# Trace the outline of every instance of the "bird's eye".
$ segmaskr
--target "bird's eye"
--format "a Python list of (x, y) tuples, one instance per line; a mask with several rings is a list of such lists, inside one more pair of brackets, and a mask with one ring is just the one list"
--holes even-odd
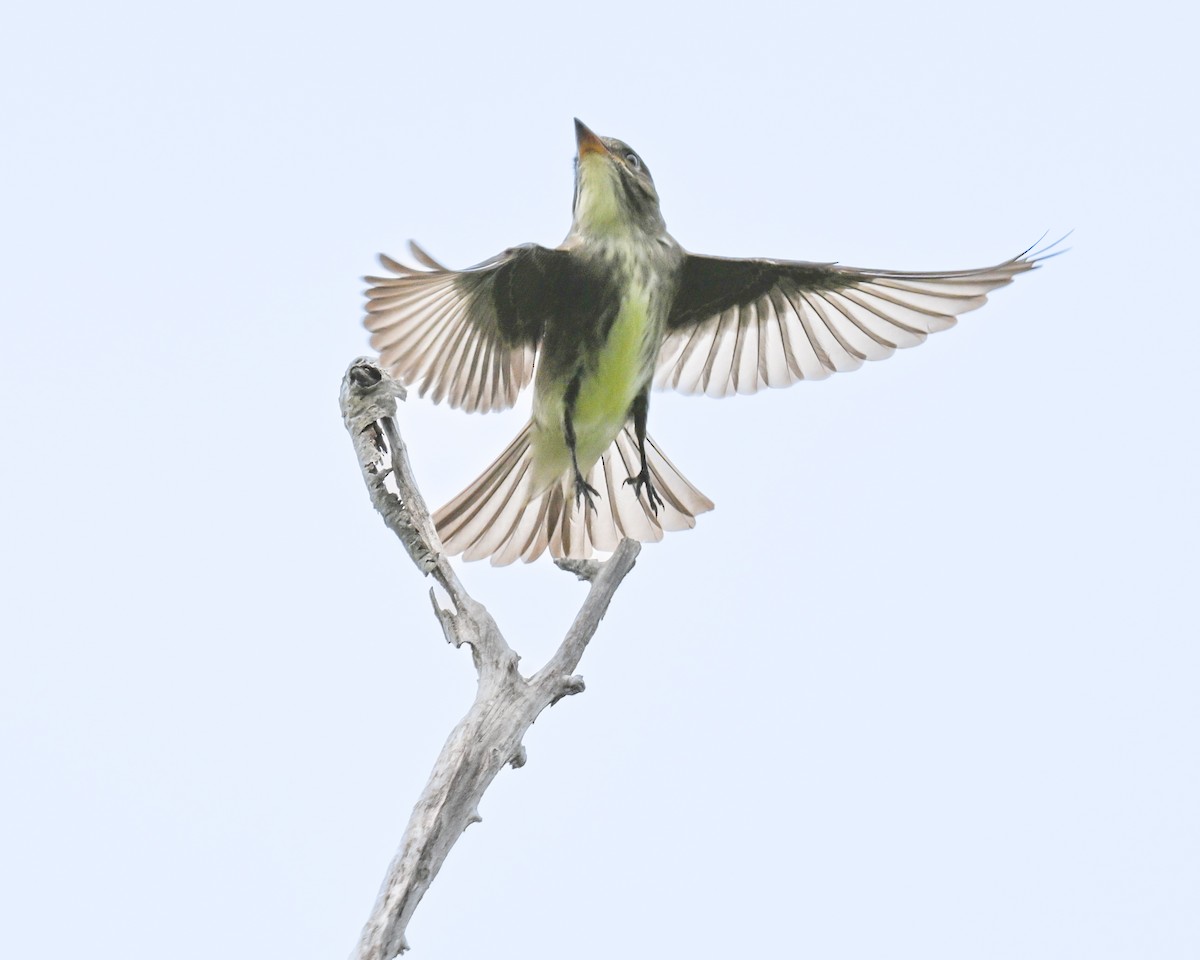
[(627, 154), (626, 159), (627, 163), (632, 170), (637, 171), (641, 170), (641, 162), (639, 158), (636, 154), (631, 152), (632, 153)]

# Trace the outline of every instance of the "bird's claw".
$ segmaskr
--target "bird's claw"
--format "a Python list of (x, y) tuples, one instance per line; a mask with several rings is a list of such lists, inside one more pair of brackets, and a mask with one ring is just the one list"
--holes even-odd
[(644, 488), (647, 502), (653, 514), (657, 516), (659, 506), (665, 506), (664, 501), (652, 484), (647, 467), (643, 469), (635, 476), (629, 477), (624, 481), (625, 485), (633, 485), (635, 496), (641, 496)]
[(577, 472), (575, 480), (575, 501), (578, 506), (581, 499), (592, 512), (596, 512), (597, 508), (595, 503), (594, 498), (600, 496), (599, 492), (587, 483), (582, 474)]

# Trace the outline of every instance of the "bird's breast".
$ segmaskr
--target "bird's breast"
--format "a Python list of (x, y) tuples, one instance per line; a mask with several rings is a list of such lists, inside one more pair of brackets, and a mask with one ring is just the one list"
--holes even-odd
[(585, 472), (604, 454), (628, 419), (632, 402), (652, 381), (671, 289), (663, 274), (648, 259), (615, 257), (613, 280), (615, 294), (609, 317), (598, 317), (589, 337), (582, 338), (573, 371), (558, 370), (535, 386), (534, 413), (536, 428), (534, 440), (535, 471), (542, 481), (548, 482), (570, 469), (570, 454), (565, 441), (566, 390), (573, 379), (579, 382), (572, 413), (579, 467)]
[(651, 380), (664, 317), (653, 283), (641, 277), (627, 284), (619, 308), (596, 357), (583, 370), (575, 412), (576, 428), (593, 425), (610, 434), (609, 441), (624, 424), (633, 401)]

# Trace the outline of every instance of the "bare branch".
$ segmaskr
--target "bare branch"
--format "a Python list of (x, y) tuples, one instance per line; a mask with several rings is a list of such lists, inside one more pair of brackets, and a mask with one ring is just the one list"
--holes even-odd
[(641, 544), (625, 539), (608, 561), (561, 561), (559, 565), (592, 583), (588, 595), (560, 648), (534, 677), (528, 680), (517, 670), (518, 658), (485, 608), (468, 594), (445, 556), (428, 510), (416, 484), (405, 446), (395, 423), (396, 399), (405, 399), (405, 389), (366, 357), (352, 362), (342, 382), (339, 402), (373, 504), (423, 574), (432, 576), (447, 592), (454, 609), (443, 609), (431, 590), (434, 612), (448, 641), (455, 646), (470, 644), (479, 679), (475, 702), (451, 733), (436, 762), (429, 781), (413, 810), (399, 850), (390, 866), (354, 956), (359, 960), (390, 960), (408, 949), (405, 932), (413, 913), (457, 839), (470, 824), (481, 821), (477, 808), (484, 792), (505, 764), (520, 768), (527, 760), (522, 740), (530, 725), (547, 706), (584, 689), (583, 679), (572, 674), (623, 578), (634, 565)]
[(578, 681), (578, 689), (570, 689), (575, 685), (570, 681), (578, 679), (569, 676), (578, 664), (587, 645), (597, 628), (618, 586), (634, 565), (642, 545), (636, 541), (625, 538), (591, 580), (591, 587), (583, 605), (559, 648), (546, 664), (531, 680), (532, 684), (550, 687), (554, 700), (582, 690), (582, 681)]

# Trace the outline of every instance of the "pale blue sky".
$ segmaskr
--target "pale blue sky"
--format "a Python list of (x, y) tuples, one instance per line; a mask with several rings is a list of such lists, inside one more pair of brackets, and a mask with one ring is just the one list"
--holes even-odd
[[(718, 504), (692, 531), (646, 548), (581, 665), (588, 692), (554, 707), (528, 736), (529, 765), (502, 774), (409, 928), (415, 957), (808, 957), (835, 960), (1193, 958), (1200, 955), (1200, 666), (1197, 582), (1196, 213), (1195, 24), (1159, 5), (637, 5), (230, 4), (25, 4), (0, 32), (0, 195), (5, 449), (0, 697), (0, 955), (134, 959), (342, 957), (351, 950), (435, 753), (474, 693), (469, 656), (444, 647), (421, 580), (370, 509), (335, 404), (344, 366), (364, 349), (359, 276), (413, 237), (452, 265), (473, 264), (516, 242), (558, 243), (569, 225), (574, 116), (635, 146), (653, 170), (671, 231), (690, 250), (910, 269), (981, 267), (1073, 227), (1072, 248), (920, 348), (833, 380), (726, 402), (656, 394), (650, 429), (678, 466)], [(471, 480), (515, 434), (523, 414), (472, 418), (413, 400), (401, 420), (428, 498), (439, 504)], [(462, 572), (532, 668), (549, 654), (583, 589), (545, 564)]]

